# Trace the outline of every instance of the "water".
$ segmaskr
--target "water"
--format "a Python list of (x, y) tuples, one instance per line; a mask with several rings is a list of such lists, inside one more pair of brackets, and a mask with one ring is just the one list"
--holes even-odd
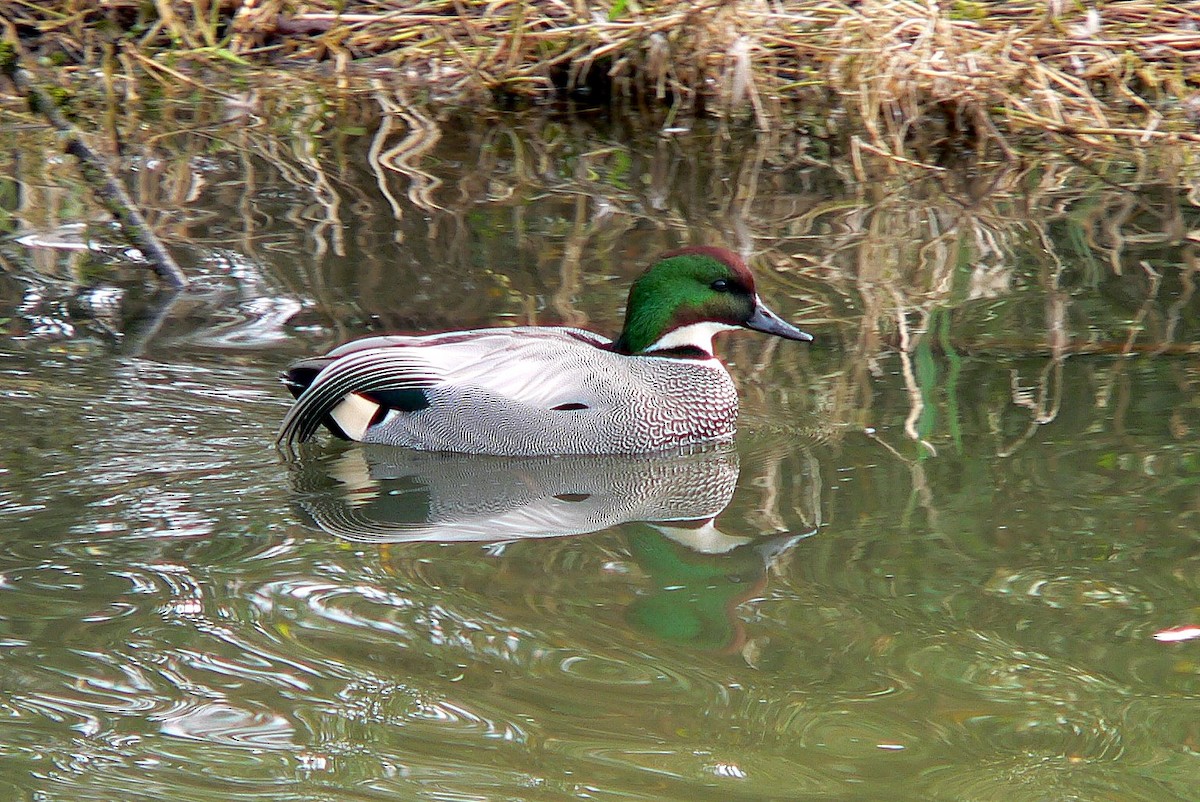
[[(1154, 234), (1156, 220), (1196, 227), (1196, 209), (1165, 185), (1120, 192), (1063, 178), (1072, 169), (1052, 162), (981, 194), (904, 175), (863, 187), (844, 169), (812, 166), (706, 133), (663, 141), (650, 131), (518, 116), (481, 131), (453, 119), (397, 172), (369, 167), (401, 134), (380, 134), (367, 113), (367, 135), (327, 133), (290, 151), (254, 127), (197, 143), (192, 129), (132, 153), (161, 160), (140, 189), (198, 286), (181, 297), (155, 296), (110, 250), (78, 247), (86, 196), (52, 163), (12, 174), (29, 185), (6, 219), (42, 239), (3, 243), (0, 305), (0, 704), (0, 798), (51, 800), (557, 800), (561, 799), (696, 800), (1192, 800), (1200, 783), (1200, 644), (1185, 629), (1199, 624), (1200, 379), (1194, 246)], [(813, 348), (742, 333), (723, 343), (745, 407), (736, 446), (645, 460), (511, 460), (413, 455), (325, 442), (288, 465), (271, 446), (287, 401), (276, 374), (292, 359), (366, 332), (563, 321), (614, 332), (626, 286), (655, 251), (695, 240), (750, 247), (771, 306), (819, 336)], [(1141, 204), (1114, 224), (1112, 210), (1132, 197)]]

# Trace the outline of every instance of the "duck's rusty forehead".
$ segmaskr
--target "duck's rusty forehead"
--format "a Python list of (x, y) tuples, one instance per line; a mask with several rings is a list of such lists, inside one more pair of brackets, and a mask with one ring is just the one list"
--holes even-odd
[(727, 249), (716, 246), (687, 246), (669, 252), (663, 255), (663, 259), (677, 256), (692, 255), (706, 256), (727, 266), (736, 277), (748, 288), (753, 289), (754, 285), (754, 278), (748, 267), (739, 255)]

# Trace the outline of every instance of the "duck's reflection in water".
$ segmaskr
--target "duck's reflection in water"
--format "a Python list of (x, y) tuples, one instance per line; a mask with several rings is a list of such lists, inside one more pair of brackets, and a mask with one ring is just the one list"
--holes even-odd
[(769, 564), (810, 532), (751, 536), (722, 533), (714, 521), (732, 501), (739, 473), (737, 453), (731, 445), (647, 455), (504, 457), (418, 452), (382, 446), (353, 447), (332, 459), (297, 463), (291, 474), (299, 506), (317, 527), (339, 538), (362, 543), (461, 542), (500, 543), (518, 540), (582, 535), (616, 527), (625, 535), (630, 555), (651, 580), (643, 595), (630, 606), (627, 619), (640, 630), (667, 641), (713, 650), (738, 649), (745, 637), (735, 608), (764, 589)]

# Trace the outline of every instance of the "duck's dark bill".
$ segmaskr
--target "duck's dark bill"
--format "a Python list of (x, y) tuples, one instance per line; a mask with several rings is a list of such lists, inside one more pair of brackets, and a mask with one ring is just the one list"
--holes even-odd
[(747, 328), (793, 340), (808, 342), (813, 341), (813, 336), (797, 328), (784, 320), (765, 306), (759, 303), (751, 315), (744, 324)]

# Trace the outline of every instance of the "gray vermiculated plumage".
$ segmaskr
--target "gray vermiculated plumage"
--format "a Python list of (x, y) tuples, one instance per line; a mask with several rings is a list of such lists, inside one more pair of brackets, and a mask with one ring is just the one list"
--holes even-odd
[(505, 329), (487, 329), (417, 337), (373, 337), (330, 351), (330, 363), (301, 395), (286, 418), (278, 436), (283, 444), (307, 439), (346, 394), (420, 389), (428, 406), (413, 412), (394, 410), (365, 430), (362, 441), (424, 450), (503, 455), (637, 453), (732, 438), (738, 410), (736, 390), (725, 368), (715, 359), (684, 359), (646, 355), (629, 356), (610, 351), (610, 341), (588, 331), (559, 327), (522, 327)]

